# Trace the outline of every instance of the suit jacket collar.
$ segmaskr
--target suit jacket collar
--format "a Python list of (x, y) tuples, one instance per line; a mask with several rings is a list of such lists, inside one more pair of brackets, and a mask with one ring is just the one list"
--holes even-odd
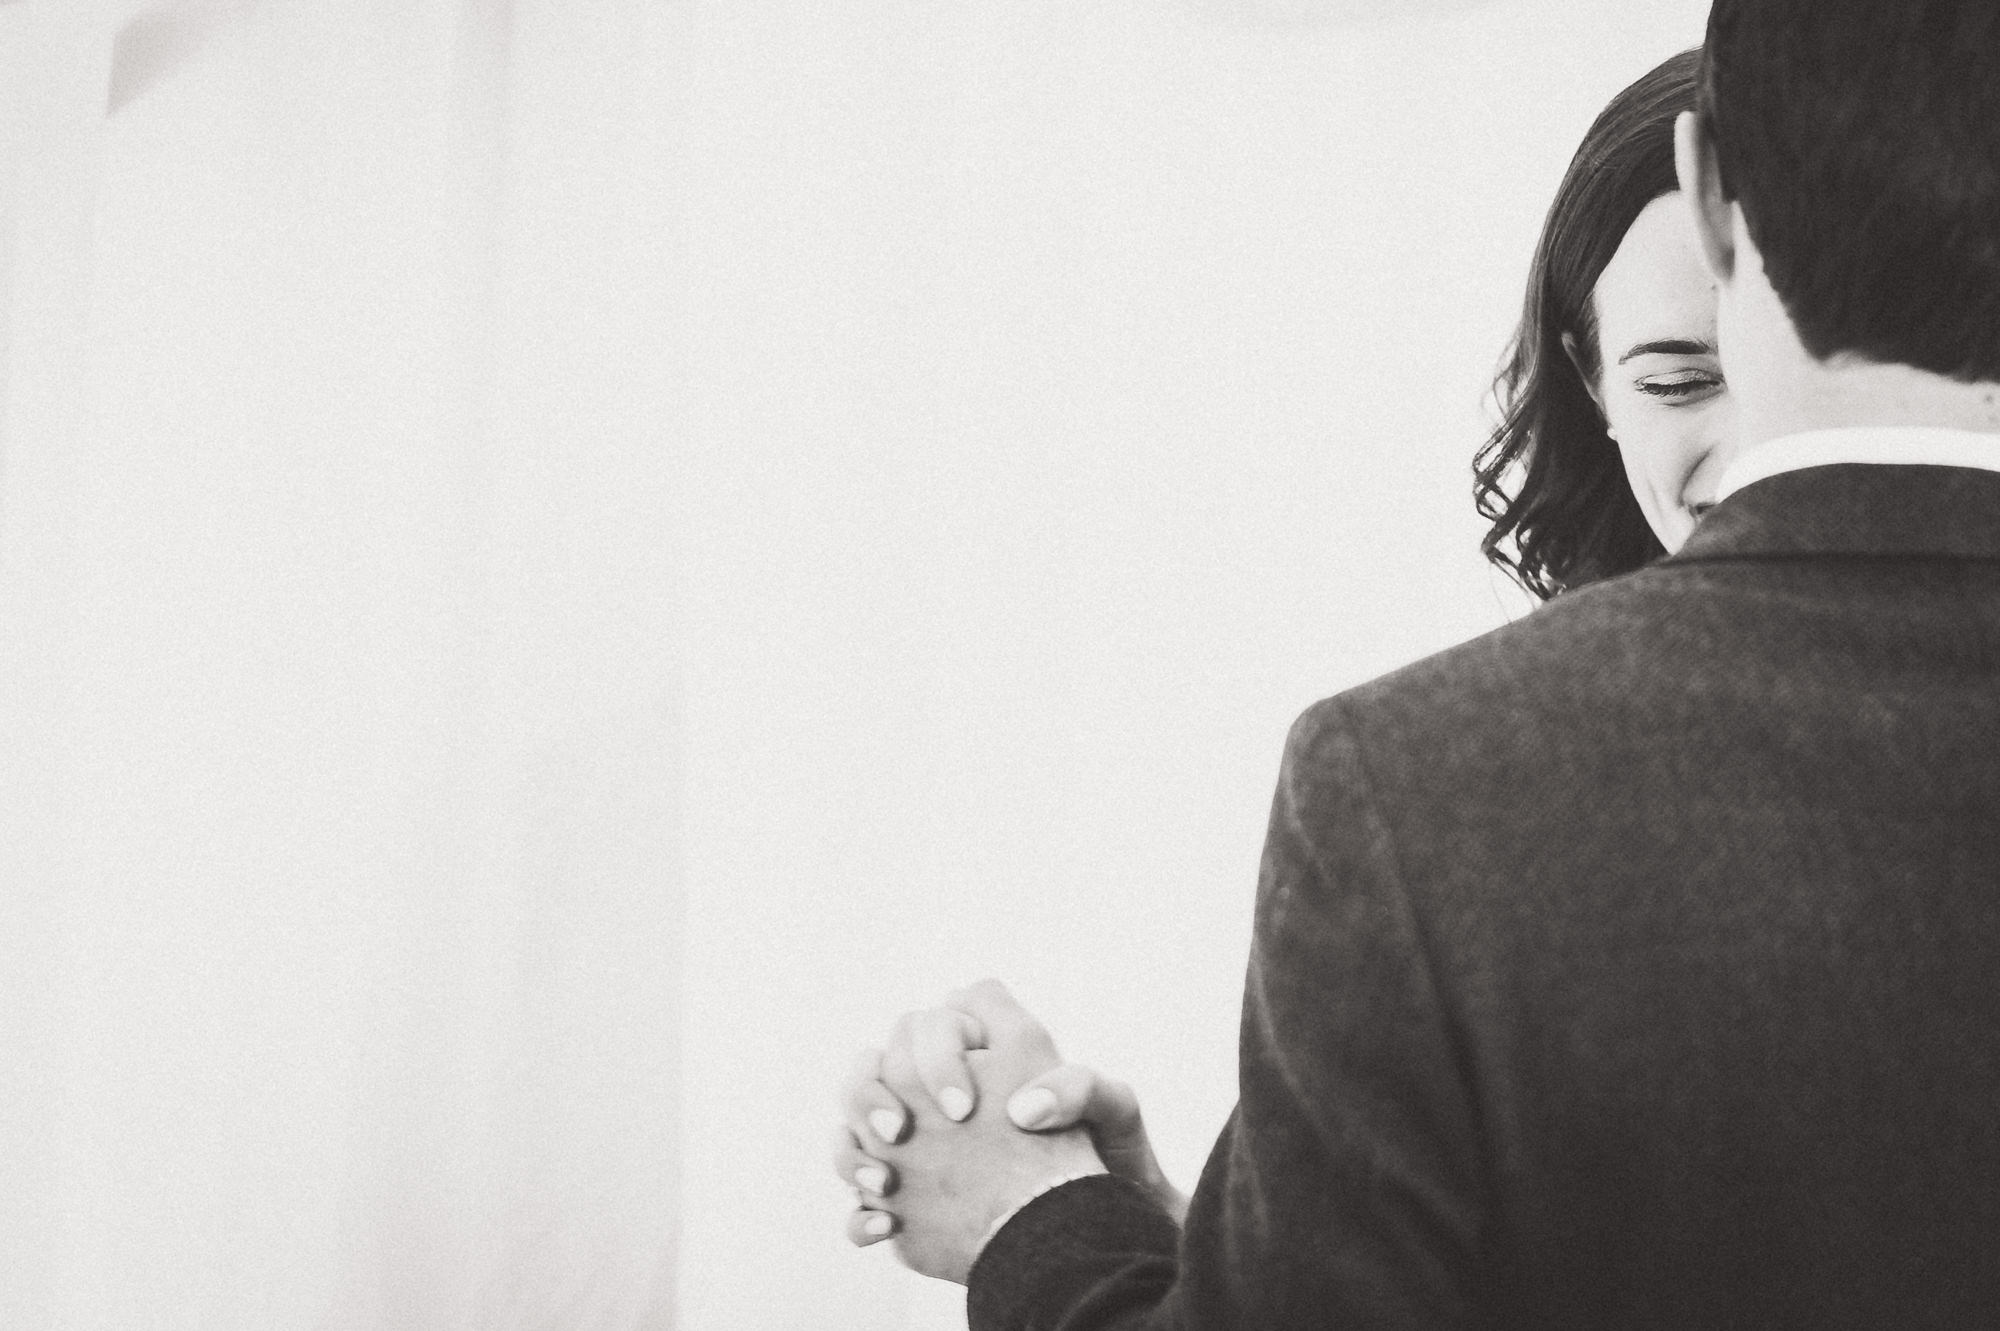
[(1886, 557), (2000, 559), (2000, 473), (1964, 467), (1850, 464), (1819, 466), (1786, 472), (1751, 483), (1710, 510), (1669, 564), (1745, 558), (1827, 555)]

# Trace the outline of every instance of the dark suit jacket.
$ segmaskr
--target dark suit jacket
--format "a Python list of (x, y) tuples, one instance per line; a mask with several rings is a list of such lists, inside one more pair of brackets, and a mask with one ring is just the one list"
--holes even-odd
[(975, 1329), (1107, 1327), (1953, 1328), (2000, 1327), (2000, 474), (1953, 468), (1835, 466), (1786, 474), (1753, 484), (1715, 509), (1681, 553), (1641, 573), (1573, 593), (1505, 628), (1312, 707), (1290, 734), (1265, 852), (1241, 1032), (1240, 1101), (1202, 1176), (1184, 1236), (1121, 1180), (1082, 1180), (1043, 1195), (996, 1235), (972, 1272), (968, 1308)]

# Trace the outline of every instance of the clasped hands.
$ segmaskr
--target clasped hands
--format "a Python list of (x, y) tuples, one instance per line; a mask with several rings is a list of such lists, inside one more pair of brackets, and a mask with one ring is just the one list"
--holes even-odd
[(1146, 1134), (1138, 1105), (1130, 1087), (1060, 1058), (1047, 1030), (995, 979), (953, 993), (942, 1006), (903, 1015), (884, 1048), (865, 1050), (846, 1088), (835, 1152), (836, 1172), (856, 1189), (859, 1205), (847, 1222), (848, 1238), (863, 1247), (894, 1236), (900, 1260), (918, 1272), (963, 1284), (986, 1241), (1003, 1221), (1044, 1190), (1078, 1176), (1110, 1172), (1145, 1188), (1177, 1222), (1184, 1217), (1188, 1201), (1162, 1174)]

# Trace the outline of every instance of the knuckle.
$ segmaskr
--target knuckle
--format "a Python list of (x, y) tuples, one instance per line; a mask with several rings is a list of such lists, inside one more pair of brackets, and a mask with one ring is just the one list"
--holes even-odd
[(894, 1023), (890, 1042), (882, 1053), (885, 1061), (899, 1051), (908, 1049), (917, 1037), (924, 1014), (919, 1010), (911, 1010), (901, 1014)]
[(951, 1028), (938, 1009), (931, 1009), (918, 1014), (912, 1027), (912, 1043), (919, 1055), (933, 1054), (948, 1041)]
[(955, 1009), (946, 1009), (951, 1019), (952, 1034), (961, 1048), (969, 1050), (986, 1047), (988, 1039), (984, 1024), (973, 1014)]
[(903, 1089), (921, 1089), (921, 1084), (917, 1077), (914, 1056), (908, 1048), (900, 1045), (891, 1049), (884, 1059), (880, 1074), (880, 1082), (888, 1093), (899, 1100)]

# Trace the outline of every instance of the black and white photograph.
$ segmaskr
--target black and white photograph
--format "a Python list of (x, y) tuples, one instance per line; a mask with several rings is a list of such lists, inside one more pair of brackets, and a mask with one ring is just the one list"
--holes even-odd
[(2000, 5), (1969, 0), (0, 0), (0, 1330), (81, 1331), (1967, 1331), (2000, 1325)]

